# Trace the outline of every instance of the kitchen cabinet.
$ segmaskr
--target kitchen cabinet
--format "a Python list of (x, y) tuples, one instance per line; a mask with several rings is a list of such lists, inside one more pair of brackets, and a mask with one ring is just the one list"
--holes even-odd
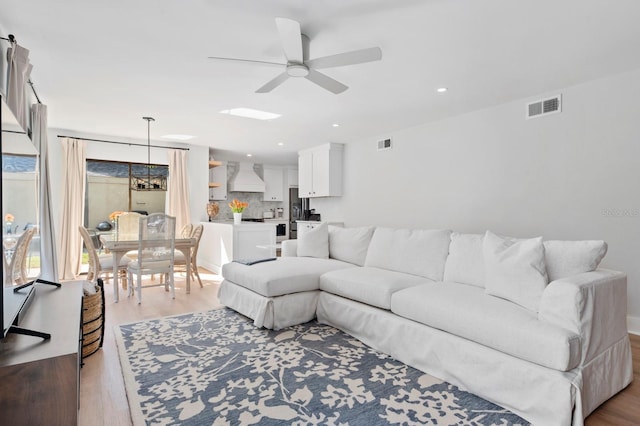
[(307, 198), (319, 197), (338, 196), (342, 196), (342, 178), (343, 172), (342, 168), (343, 148), (343, 144), (329, 143), (320, 146), (299, 152), (298, 173), (299, 196)]
[(297, 239), (300, 239), (302, 235), (303, 235), (307, 232), (319, 226), (322, 222), (314, 221), (296, 221), (297, 223)]
[(262, 259), (276, 256), (276, 227), (274, 223), (264, 223), (244, 222), (238, 225), (230, 221), (221, 220), (212, 222), (203, 222), (203, 232), (197, 255), (197, 264), (217, 274), (221, 273), (223, 265), (234, 260), (243, 259)]
[(265, 191), (263, 195), (263, 201), (284, 201), (284, 170), (279, 167), (265, 165), (263, 168), (263, 177), (265, 184)]
[[(296, 221), (297, 229), (297, 239), (300, 239), (301, 235), (303, 235), (307, 232), (321, 225), (324, 222), (316, 221)], [(326, 222), (330, 226), (335, 226), (344, 227), (344, 222)]]
[(210, 160), (209, 163), (209, 200), (220, 200), (222, 201), (227, 200), (227, 162)]

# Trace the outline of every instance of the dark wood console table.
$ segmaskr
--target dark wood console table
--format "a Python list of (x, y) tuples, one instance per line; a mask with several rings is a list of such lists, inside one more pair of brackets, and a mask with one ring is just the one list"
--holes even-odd
[(36, 284), (34, 299), (19, 324), (22, 327), (52, 334), (50, 340), (43, 340), (37, 337), (11, 334), (0, 342), (0, 415), (3, 424), (15, 426), (22, 425), (77, 425), (79, 401), (79, 384), (81, 344), (82, 281), (63, 283), (61, 289), (41, 284)]

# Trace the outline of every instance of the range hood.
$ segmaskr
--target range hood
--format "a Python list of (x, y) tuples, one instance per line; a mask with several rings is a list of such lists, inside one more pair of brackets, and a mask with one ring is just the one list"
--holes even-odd
[(249, 163), (241, 162), (236, 173), (231, 179), (229, 185), (229, 192), (265, 192), (265, 182), (258, 176), (254, 170), (254, 163)]

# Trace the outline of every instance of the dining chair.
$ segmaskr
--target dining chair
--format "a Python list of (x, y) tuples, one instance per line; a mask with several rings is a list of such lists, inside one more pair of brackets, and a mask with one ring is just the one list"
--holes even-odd
[[(99, 255), (93, 239), (87, 229), (83, 226), (79, 226), (79, 230), (88, 254), (89, 256), (89, 269), (87, 275), (87, 281), (95, 281), (103, 275), (105, 276), (105, 279), (109, 279), (109, 275), (113, 270), (113, 256), (109, 254)], [(122, 285), (123, 289), (127, 289), (127, 278), (126, 274), (128, 264), (133, 260), (125, 254), (119, 262), (118, 267), (118, 271), (122, 279)]]
[(164, 274), (171, 293), (171, 297), (175, 299), (174, 270), (175, 226), (175, 217), (170, 216), (163, 213), (155, 213), (147, 216), (141, 216), (139, 220), (138, 259), (130, 263), (127, 268), (130, 282), (129, 295), (132, 296), (134, 291), (133, 275), (136, 274), (136, 283), (135, 287), (138, 303), (141, 303), (143, 287), (165, 286), (164, 283), (149, 284), (142, 286), (142, 275)]
[(139, 213), (133, 212), (126, 212), (119, 215), (117, 219), (117, 223), (116, 228), (119, 235), (124, 236), (129, 236), (133, 239), (137, 238), (138, 234), (139, 234), (140, 218), (144, 216)]
[(27, 229), (19, 236), (10, 260), (5, 259), (6, 274), (5, 275), (5, 285), (22, 284), (26, 283), (28, 279), (26, 271), (26, 264), (28, 249), (31, 241), (37, 228), (33, 227)]
[[(195, 238), (195, 245), (191, 248), (190, 259), (191, 260), (190, 267), (191, 279), (197, 279), (201, 288), (203, 287), (201, 279), (199, 275), (197, 263), (197, 254), (199, 245), (203, 231), (203, 225), (201, 224), (194, 227), (192, 232), (189, 236), (184, 238)], [(174, 265), (179, 267), (178, 271), (184, 271), (186, 274), (186, 259), (183, 253), (179, 251), (175, 252)], [(184, 265), (184, 269), (182, 268)]]
[(192, 224), (188, 223), (183, 226), (179, 235), (182, 237), (180, 238), (190, 238), (193, 232), (194, 227), (193, 226)]

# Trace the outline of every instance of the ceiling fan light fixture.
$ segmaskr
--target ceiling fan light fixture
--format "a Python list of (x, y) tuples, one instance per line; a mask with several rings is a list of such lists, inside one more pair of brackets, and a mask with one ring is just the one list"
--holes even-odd
[(303, 64), (288, 64), (286, 70), (287, 74), (292, 77), (305, 77), (309, 74), (309, 70), (307, 66)]

